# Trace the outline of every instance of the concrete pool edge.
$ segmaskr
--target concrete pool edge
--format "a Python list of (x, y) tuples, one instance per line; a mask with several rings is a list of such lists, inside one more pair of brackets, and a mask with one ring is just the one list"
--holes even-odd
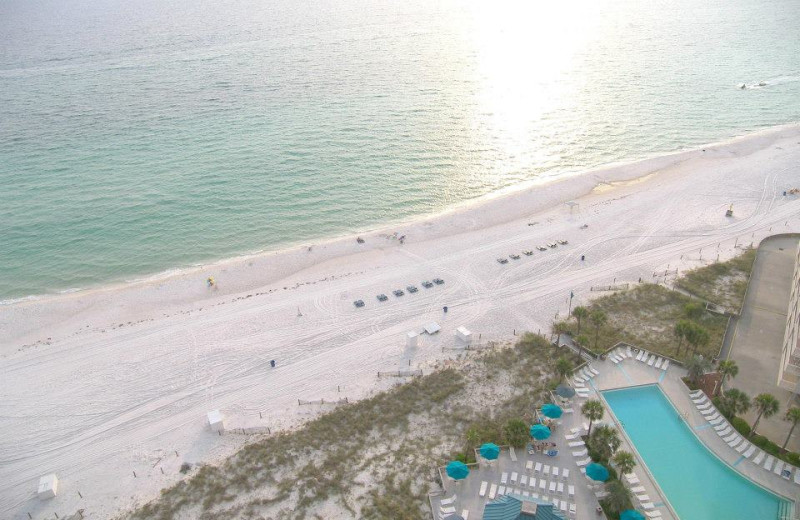
[(752, 485), (754, 485), (789, 505), (790, 518), (796, 518), (795, 513), (797, 509), (795, 500), (758, 482), (726, 461), (710, 446), (701, 438), (689, 423), (687, 417), (680, 413), (679, 408), (660, 384), (657, 382), (611, 388), (597, 392), (614, 421), (642, 464), (641, 465), (645, 470), (667, 506), (674, 517), (680, 519), (668, 498), (651, 472), (644, 459), (638, 451), (603, 394), (610, 392), (649, 387), (656, 387), (666, 400), (685, 426), (704, 449), (712, 455), (734, 474), (739, 476)]

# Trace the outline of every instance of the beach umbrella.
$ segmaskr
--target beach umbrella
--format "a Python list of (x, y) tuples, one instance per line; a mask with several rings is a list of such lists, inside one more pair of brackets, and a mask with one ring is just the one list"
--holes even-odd
[(536, 424), (530, 427), (530, 434), (534, 439), (538, 440), (542, 440), (546, 439), (550, 437), (551, 433), (550, 429), (546, 426), (542, 424)]
[(594, 462), (589, 464), (586, 468), (586, 476), (592, 479), (592, 480), (604, 482), (609, 478), (609, 473), (606, 467), (600, 464)]
[(548, 403), (542, 406), (541, 410), (543, 415), (549, 418), (557, 419), (561, 416), (563, 412), (561, 408), (557, 405)]
[(470, 471), (468, 467), (463, 463), (459, 461), (451, 461), (446, 467), (446, 474), (451, 478), (457, 480), (461, 480), (467, 477)]
[(498, 458), (500, 452), (500, 448), (496, 444), (492, 443), (485, 443), (479, 448), (480, 455), (486, 459), (490, 460), (494, 460)]
[(576, 392), (573, 388), (567, 385), (563, 384), (559, 384), (554, 392), (561, 397), (567, 399), (574, 397)]
[(620, 515), (620, 520), (645, 520), (645, 517), (640, 512), (630, 509), (632, 510), (627, 510), (623, 511)]

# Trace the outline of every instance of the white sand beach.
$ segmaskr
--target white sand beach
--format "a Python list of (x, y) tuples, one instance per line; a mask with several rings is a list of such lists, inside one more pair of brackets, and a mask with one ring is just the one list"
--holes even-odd
[[(360, 399), (397, 381), (377, 378), (377, 371), (433, 368), (438, 361), (456, 355), (454, 329), (464, 325), (481, 341), (509, 339), (522, 330), (549, 331), (555, 315), (565, 316), (571, 290), (574, 306), (598, 294), (591, 287), (627, 282), (672, 280), (678, 272), (729, 256), (771, 234), (800, 231), (800, 198), (782, 192), (800, 185), (800, 126), (787, 126), (692, 150), (629, 164), (615, 165), (551, 183), (532, 186), (480, 200), (443, 214), (362, 234), (363, 245), (353, 236), (216, 264), (142, 282), (0, 306), (0, 518), (22, 519), (61, 516), (83, 509), (85, 518), (107, 518), (157, 497), (158, 491), (180, 479), (180, 463), (214, 463), (239, 448), (250, 436), (232, 431), (220, 436), (207, 429), (205, 413), (219, 408), (229, 427), (278, 430), (295, 427), (330, 406), (298, 406), (300, 400)], [(39, 476), (55, 472), (60, 480), (60, 495), (45, 502), (35, 497)], [(405, 334), (435, 320), (442, 328), (435, 336), (422, 335), (419, 347), (406, 348)], [(395, 298), (391, 291), (414, 284), (420, 291)], [(558, 239), (569, 243), (542, 252), (535, 247)], [(438, 277), (446, 283), (425, 289), (420, 282)], [(206, 287), (208, 276), (215, 277), (217, 288)], [(502, 265), (496, 259), (521, 254)], [(381, 292), (389, 296), (385, 303), (375, 299)], [(357, 298), (366, 302), (363, 308), (353, 307)], [(724, 215), (733, 203), (733, 217)]]

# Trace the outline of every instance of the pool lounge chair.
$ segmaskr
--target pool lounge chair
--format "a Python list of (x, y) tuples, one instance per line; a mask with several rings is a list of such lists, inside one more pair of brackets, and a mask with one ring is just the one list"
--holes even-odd
[(614, 356), (609, 356), (609, 358), (614, 364), (618, 364), (621, 360), (618, 358)]
[(643, 502), (640, 506), (646, 510), (650, 510), (655, 508), (655, 507), (654, 503), (650, 502)]
[(583, 457), (587, 455), (588, 454), (588, 450), (586, 449), (582, 449), (584, 450), (577, 451), (573, 451), (572, 454), (575, 457)]
[(497, 485), (493, 483), (490, 486), (489, 494), (488, 495), (489, 499), (495, 499), (497, 491)]
[(547, 481), (544, 479), (540, 479), (539, 484), (539, 488), (543, 493), (546, 492)]
[(568, 485), (567, 487), (568, 495), (570, 498), (574, 498), (575, 494), (575, 489), (574, 485)]
[(696, 405), (697, 409), (703, 411), (701, 410), (706, 410), (712, 407), (713, 406), (711, 402), (707, 401), (708, 402), (701, 403)]
[(745, 458), (749, 458), (756, 450), (756, 449), (755, 445), (750, 444), (748, 450), (744, 452), (743, 455)]
[(568, 443), (569, 448), (585, 446), (585, 442), (582, 440), (578, 440), (580, 441), (573, 441)]
[(800, 485), (800, 469), (798, 469), (796, 468), (794, 473), (793, 480), (794, 483)]
[(456, 509), (453, 507), (440, 507), (440, 514), (445, 515), (453, 514), (456, 513)]
[(648, 502), (651, 500), (649, 496), (646, 494), (639, 494), (641, 495), (636, 495), (636, 498), (641, 502)]
[(635, 473), (632, 472), (624, 475), (625, 479), (629, 482), (628, 483), (632, 485), (641, 483), (638, 477)]
[(713, 416), (707, 418), (708, 422), (713, 426), (714, 426), (718, 425), (724, 421), (724, 417), (717, 413), (718, 414), (712, 415)]
[(743, 440), (741, 436), (737, 435), (736, 434), (736, 438), (732, 441), (727, 443), (732, 448), (736, 448)]
[(576, 395), (581, 398), (588, 398), (589, 396), (589, 391), (585, 389), (581, 390), (582, 389), (577, 389), (576, 391)]
[(599, 375), (600, 372), (593, 367), (589, 366), (587, 367), (588, 371), (592, 374), (592, 377)]
[(546, 464), (545, 464), (543, 468), (543, 475), (548, 476), (549, 476), (550, 472), (550, 466)]
[(632, 349), (629, 345), (626, 350), (626, 357), (629, 358), (633, 357)]
[(532, 470), (533, 468), (533, 461), (530, 461), (530, 460), (526, 462), (526, 466), (525, 466), (527, 470)]
[(506, 487), (501, 485), (502, 486), (499, 486), (497, 494), (501, 496), (506, 494)]
[(516, 472), (512, 472), (511, 475), (511, 482), (516, 484), (518, 479), (518, 473)]
[(576, 510), (576, 504), (574, 503), (569, 503), (569, 513), (570, 517), (575, 518), (576, 516), (577, 511)]
[(486, 481), (482, 481), (479, 492), (479, 497), (485, 497), (487, 490), (488, 486), (488, 482)]
[(717, 410), (714, 408), (712, 407), (706, 410), (701, 410), (700, 412), (703, 416), (708, 417), (714, 414), (715, 413), (717, 413)]
[(562, 410), (564, 414), (570, 414), (574, 413), (574, 409), (570, 407), (566, 408), (563, 408)]
[(689, 393), (689, 394), (692, 398), (696, 398), (702, 395), (704, 395), (704, 393), (703, 391), (698, 389)]
[(555, 466), (553, 466), (552, 471), (552, 476), (557, 479), (559, 476), (559, 467)]
[(561, 494), (562, 496), (564, 493), (564, 483), (562, 482), (558, 482), (557, 485), (557, 493)]
[(550, 494), (554, 494), (556, 491), (557, 484), (555, 481), (551, 481), (549, 485), (548, 491)]
[(737, 437), (739, 435), (735, 432), (732, 433), (726, 437), (723, 438), (723, 442), (724, 441), (727, 443), (729, 443)]
[(775, 461), (775, 458), (771, 455), (770, 454), (764, 464), (764, 469), (768, 471), (772, 471), (771, 470)]
[(448, 499), (444, 499), (440, 501), (440, 506), (449, 506), (453, 504), (456, 500), (458, 496), (454, 494), (453, 496)]
[(577, 375), (573, 378), (573, 382), (577, 384), (581, 384), (585, 382), (587, 378)]
[(643, 487), (645, 486), (635, 486), (630, 488), (631, 492), (635, 493), (633, 494), (641, 493), (645, 493), (646, 491), (647, 490)]
[(501, 481), (500, 479), (501, 484), (507, 484), (508, 480), (508, 473), (506, 472), (502, 472), (501, 477)]
[(565, 439), (569, 441), (571, 441), (575, 439), (580, 437), (580, 434), (578, 433), (571, 433), (573, 434), (565, 435)]
[(781, 475), (784, 467), (784, 462), (780, 461), (776, 461), (776, 463), (773, 469), (773, 473), (777, 475)]
[(537, 474), (541, 472), (542, 468), (542, 463), (540, 462), (536, 462), (534, 472)]
[(669, 359), (665, 359), (665, 360), (661, 368), (662, 371), (666, 371), (668, 368), (670, 363)]
[(527, 485), (527, 479), (528, 479), (527, 475), (524, 475), (524, 474), (520, 476), (520, 485), (523, 486)]
[(730, 425), (726, 425), (726, 426), (723, 430), (717, 431), (718, 435), (721, 437), (725, 436), (731, 433), (732, 429)]
[(584, 389), (586, 388), (585, 384), (577, 382), (574, 382), (573, 386), (576, 391), (580, 389)]
[(562, 472), (562, 480), (566, 481), (569, 478), (570, 470), (566, 468), (564, 468)]
[(537, 488), (536, 487), (537, 479), (533, 477), (532, 476), (529, 480), (529, 487), (533, 489)]
[(651, 511), (645, 512), (646, 516), (653, 519), (657, 519), (662, 517), (662, 513), (658, 510), (655, 510)]
[(649, 367), (650, 366), (654, 366), (653, 365), (655, 361), (656, 357), (653, 353), (647, 363)]
[(763, 450), (759, 450), (758, 454), (753, 461), (754, 464), (759, 465), (762, 463), (766, 454)]
[(729, 427), (730, 426), (726, 421), (725, 423), (714, 426), (714, 430), (718, 432), (720, 432)]
[(692, 398), (691, 400), (697, 405), (702, 404), (709, 401), (705, 394), (702, 394), (702, 395), (696, 398)]
[(663, 358), (659, 357), (656, 362), (654, 366), (655, 368), (660, 369), (663, 362), (664, 361)]
[(590, 463), (592, 458), (588, 457), (587, 458), (579, 461), (576, 461), (577, 466), (579, 467), (583, 467)]
[(743, 441), (737, 448), (736, 446), (736, 451), (741, 454), (745, 452), (745, 450), (747, 450), (750, 445), (747, 441)]
[(642, 361), (642, 359), (644, 355), (644, 351), (642, 350), (641, 349), (637, 355), (636, 355), (635, 359), (638, 361)]

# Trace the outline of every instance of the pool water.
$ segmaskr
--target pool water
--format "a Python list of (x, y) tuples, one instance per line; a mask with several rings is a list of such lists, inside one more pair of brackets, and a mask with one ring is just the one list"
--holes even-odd
[(705, 520), (720, 519), (731, 520), (776, 519), (785, 501), (736, 473), (707, 449), (692, 432), (657, 385), (639, 387), (602, 392), (604, 397), (681, 520)]

